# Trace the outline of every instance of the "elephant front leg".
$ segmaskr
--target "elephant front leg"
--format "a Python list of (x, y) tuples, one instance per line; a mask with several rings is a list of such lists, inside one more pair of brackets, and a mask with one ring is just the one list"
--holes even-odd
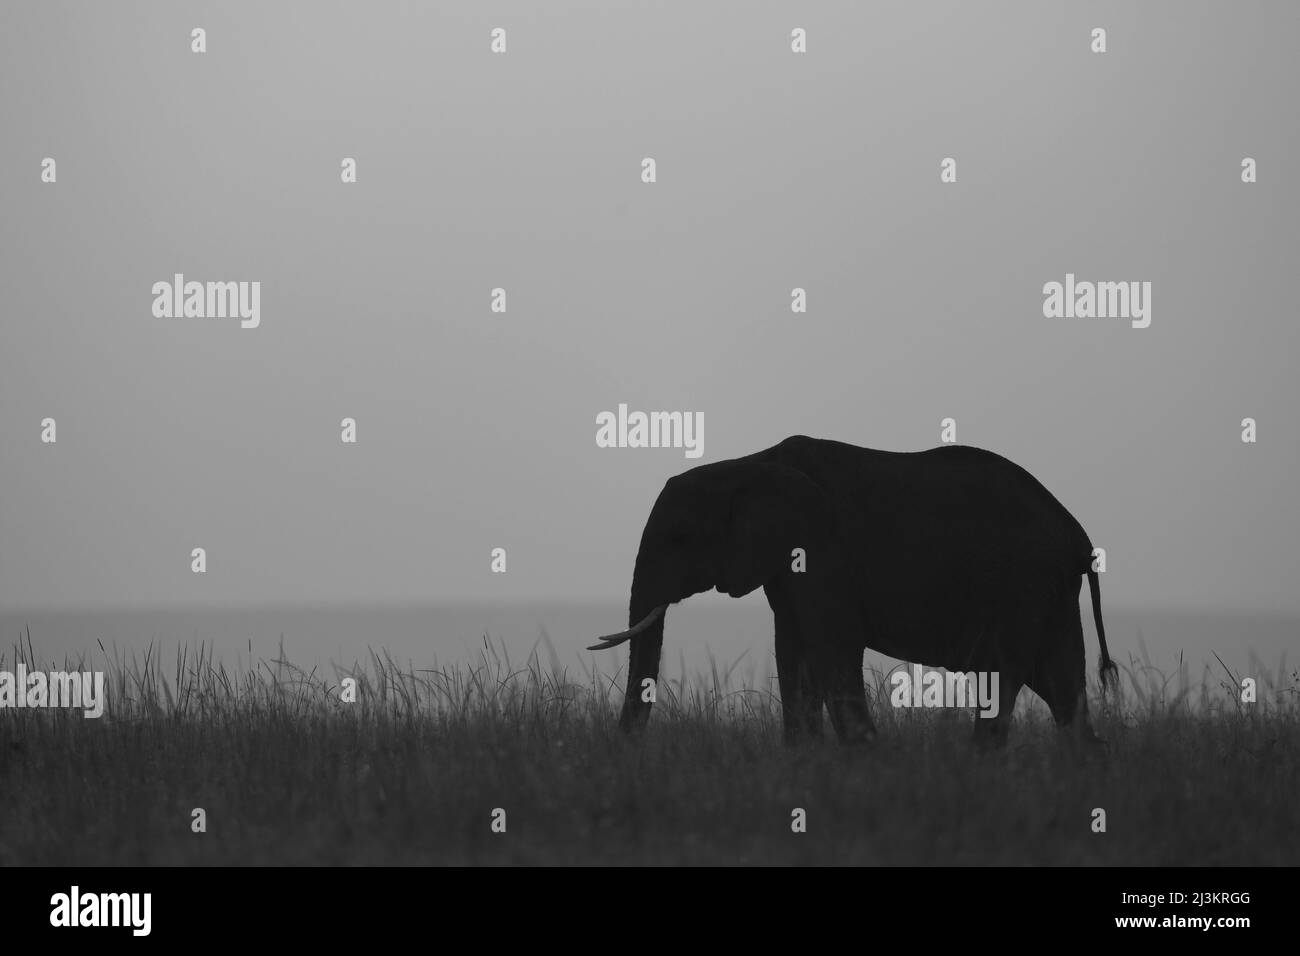
[(825, 689), (826, 705), (840, 743), (848, 745), (866, 744), (875, 738), (876, 733), (867, 702), (862, 672), (862, 648), (853, 644), (837, 645), (826, 648), (817, 655), (824, 674), (821, 683)]
[(821, 739), (823, 731), (822, 711), (824, 698), (810, 675), (808, 662), (799, 641), (797, 622), (791, 613), (774, 608), (776, 623), (776, 660), (781, 701), (785, 742), (791, 745), (806, 739)]

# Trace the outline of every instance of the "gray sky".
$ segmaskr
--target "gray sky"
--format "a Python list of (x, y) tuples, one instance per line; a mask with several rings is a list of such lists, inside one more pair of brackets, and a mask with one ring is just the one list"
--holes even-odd
[[(1300, 6), (1277, 3), (925, 3), (618, 3), (260, 4), (5, 3), (0, 9), (0, 192), (0, 606), (624, 597), (643, 520), (664, 480), (691, 465), (752, 453), (796, 432), (900, 451), (936, 445), (942, 417), (957, 419), (959, 441), (999, 451), (1034, 472), (1109, 553), (1104, 595), (1117, 603), (1297, 610), (1297, 410), (1295, 49)], [(1042, 286), (1070, 272), (1082, 279), (1152, 282), (1152, 326), (1139, 330), (1118, 319), (1044, 319)], [(154, 318), (151, 285), (178, 272), (193, 280), (261, 281), (261, 327), (245, 331), (234, 319)], [(618, 406), (704, 413), (704, 458), (673, 449), (597, 449), (595, 417)], [(1091, 27), (1107, 27), (1110, 53), (1089, 52)], [(488, 53), (493, 26), (508, 29), (508, 54)], [(190, 573), (190, 548), (207, 548), (208, 574)], [(939, 160), (957, 159), (958, 183), (940, 185)], [(1239, 182), (1243, 156), (1259, 161), (1259, 183)], [(342, 417), (357, 418), (359, 443), (339, 442)], [(508, 573), (489, 573), (489, 551), (507, 548)], [(192, 27), (207, 28), (208, 53), (189, 53)], [(340, 184), (341, 158), (357, 158), (358, 183)], [(808, 29), (808, 54), (789, 52), (794, 26)], [(1259, 420), (1258, 444), (1239, 441), (1244, 416)], [(808, 289), (808, 314), (789, 311), (794, 286)], [(58, 420), (58, 444), (39, 442), (44, 417)], [(57, 185), (39, 181), (43, 157), (57, 159)], [(506, 288), (508, 313), (489, 312), (489, 293)], [(658, 183), (639, 181), (644, 156), (658, 161)]]

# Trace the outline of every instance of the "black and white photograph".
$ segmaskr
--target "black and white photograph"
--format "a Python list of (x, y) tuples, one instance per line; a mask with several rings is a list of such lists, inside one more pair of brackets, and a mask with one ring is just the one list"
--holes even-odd
[[(862, 868), (911, 888), (875, 901), (901, 917), (962, 893), (1054, 894), (1059, 932), (1239, 943), (1271, 922), (1257, 883), (1300, 862), (1300, 397), (1295, 279), (1300, 240), (1300, 4), (1277, 2), (558, 0), (263, 0), (2, 0), (0, 26), (0, 886), (27, 886), (16, 921), (77, 944), (194, 933), (174, 896), (265, 886), (248, 899), (205, 896), (216, 912), (350, 906), (389, 881), (421, 907), (412, 868), (619, 868), (675, 868)], [(565, 909), (614, 896), (603, 880), (569, 888)]]

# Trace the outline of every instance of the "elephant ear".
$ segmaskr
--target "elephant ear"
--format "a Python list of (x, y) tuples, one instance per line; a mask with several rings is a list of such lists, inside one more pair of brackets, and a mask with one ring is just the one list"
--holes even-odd
[(791, 570), (793, 548), (802, 548), (807, 552), (814, 550), (816, 545), (829, 539), (832, 521), (825, 495), (805, 474), (788, 466), (762, 462), (749, 470), (739, 479), (731, 498), (728, 526), (728, 541), (722, 571), (723, 590), (732, 597), (742, 597), (767, 583), (780, 574)]

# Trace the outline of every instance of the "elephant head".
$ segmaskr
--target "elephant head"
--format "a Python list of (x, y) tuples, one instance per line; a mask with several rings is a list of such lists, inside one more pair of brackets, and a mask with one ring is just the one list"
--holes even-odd
[(645, 680), (658, 678), (666, 608), (692, 595), (714, 589), (737, 599), (767, 584), (790, 569), (792, 549), (814, 547), (825, 540), (830, 523), (824, 493), (803, 473), (785, 464), (743, 458), (700, 466), (669, 480), (659, 494), (644, 528), (634, 566), (627, 630), (604, 637), (589, 650), (607, 649), (630, 641), (631, 649), (620, 725), (625, 732), (641, 728), (648, 717), (651, 703), (642, 699)]

